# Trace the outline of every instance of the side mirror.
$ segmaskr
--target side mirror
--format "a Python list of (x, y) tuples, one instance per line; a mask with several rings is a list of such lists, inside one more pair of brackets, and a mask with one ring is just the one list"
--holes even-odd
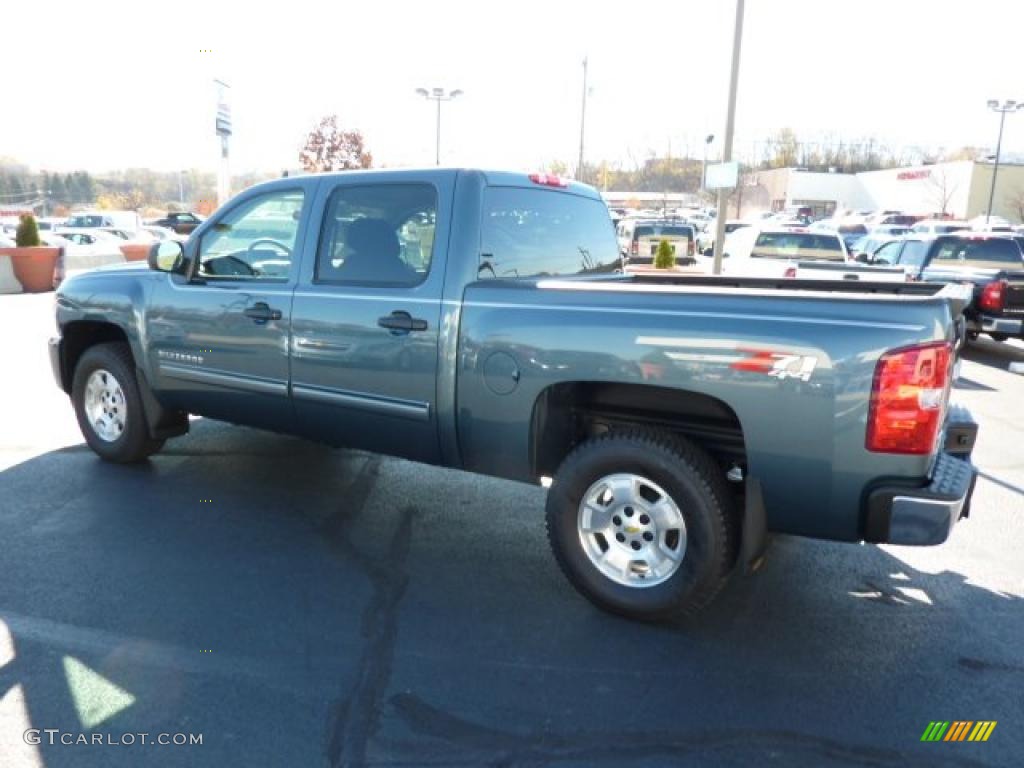
[(872, 262), (868, 254), (864, 253), (859, 253), (855, 255), (855, 260), (860, 263), (869, 264)]
[(182, 272), (186, 261), (182, 244), (176, 240), (162, 240), (153, 244), (150, 248), (147, 261), (150, 269), (157, 271), (172, 273)]

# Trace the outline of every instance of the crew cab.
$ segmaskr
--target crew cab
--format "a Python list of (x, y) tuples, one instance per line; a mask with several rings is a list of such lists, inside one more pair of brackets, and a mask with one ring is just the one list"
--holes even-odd
[(723, 247), (722, 274), (760, 277), (810, 279), (826, 279), (881, 282), (904, 282), (904, 270), (861, 264), (852, 259), (840, 234), (833, 231), (809, 231), (803, 228), (740, 228), (726, 238)]
[(944, 283), (965, 283), (972, 286), (973, 298), (965, 313), (967, 338), (975, 338), (983, 332), (998, 342), (1011, 337), (1024, 338), (1024, 254), (1020, 239), (1011, 235), (966, 232), (939, 236), (933, 239), (913, 236), (907, 238), (898, 246), (890, 246), (886, 255), (880, 251), (875, 254), (875, 263), (886, 262), (902, 267), (911, 279)]
[[(95, 453), (112, 462), (144, 461), (189, 428), (191, 414), (548, 487), (545, 520), (557, 563), (578, 591), (605, 609), (645, 620), (691, 613), (710, 601), (733, 570), (752, 570), (762, 561), (767, 531), (843, 541), (930, 545), (944, 541), (969, 508), (975, 472), (969, 460), (975, 428), (967, 412), (949, 406), (955, 320), (968, 299), (964, 288), (925, 283), (876, 283), (671, 275), (661, 279), (617, 273), (621, 259), (605, 206), (595, 189), (549, 176), (451, 169), (352, 172), (289, 177), (249, 188), (225, 204), (184, 243), (168, 240), (153, 245), (147, 263), (74, 274), (56, 294), (57, 335), (49, 344), (56, 383), (68, 393), (85, 439)], [(480, 509), (480, 526), (487, 526), (490, 509)]]

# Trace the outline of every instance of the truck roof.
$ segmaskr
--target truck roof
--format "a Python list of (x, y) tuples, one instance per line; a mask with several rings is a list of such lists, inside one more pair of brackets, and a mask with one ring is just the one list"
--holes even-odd
[(370, 179), (410, 180), (466, 173), (476, 173), (481, 175), (488, 186), (507, 186), (527, 188), (541, 188), (570, 193), (603, 202), (601, 195), (594, 187), (569, 179), (564, 179), (542, 172), (532, 174), (523, 172), (500, 170), (488, 170), (465, 167), (443, 167), (429, 166), (405, 168), (374, 169), (293, 175), (265, 182), (255, 186), (262, 188), (284, 187), (293, 185), (296, 179), (321, 178), (343, 178), (348, 179), (364, 177)]

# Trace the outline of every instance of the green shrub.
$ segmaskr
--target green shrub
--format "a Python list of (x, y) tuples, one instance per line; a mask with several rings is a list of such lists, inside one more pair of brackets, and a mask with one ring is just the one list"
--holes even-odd
[(17, 247), (35, 247), (41, 245), (37, 224), (34, 216), (30, 214), (25, 214), (20, 217), (20, 221), (16, 231), (15, 239)]
[(674, 267), (676, 263), (675, 255), (672, 247), (667, 240), (663, 239), (659, 242), (654, 261), (654, 266), (659, 269), (670, 269)]

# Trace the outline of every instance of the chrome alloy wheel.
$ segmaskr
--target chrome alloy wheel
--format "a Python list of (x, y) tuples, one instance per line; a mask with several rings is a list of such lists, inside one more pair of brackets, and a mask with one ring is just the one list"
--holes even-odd
[(578, 531), (583, 548), (591, 562), (602, 574), (616, 583), (630, 587), (649, 587), (662, 583), (676, 573), (685, 556), (687, 541), (685, 521), (676, 503), (664, 489), (648, 479), (630, 472), (603, 476), (586, 491), (579, 506)]
[(114, 442), (124, 433), (127, 417), (125, 396), (120, 384), (110, 372), (104, 369), (97, 369), (90, 374), (86, 384), (84, 396), (84, 410), (89, 423), (96, 435), (106, 442)]

